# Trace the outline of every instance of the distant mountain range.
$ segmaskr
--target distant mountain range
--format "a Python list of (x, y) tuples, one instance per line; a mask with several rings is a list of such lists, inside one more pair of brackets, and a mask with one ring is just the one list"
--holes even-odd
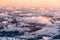
[(59, 37), (60, 33), (60, 9), (58, 8), (50, 8), (52, 9), (44, 8), (16, 8), (10, 7), (12, 8), (7, 7), (4, 7), (0, 8), (0, 37), (17, 37), (30, 39), (32, 38), (30, 37), (40, 39), (44, 37), (51, 37), (53, 39), (60, 39), (60, 35)]

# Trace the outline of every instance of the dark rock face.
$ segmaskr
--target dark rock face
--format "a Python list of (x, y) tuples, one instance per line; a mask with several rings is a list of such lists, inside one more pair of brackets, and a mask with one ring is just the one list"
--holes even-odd
[(60, 18), (54, 18), (51, 20), (57, 21), (55, 20), (60, 21)]
[(46, 26), (46, 24), (42, 24), (34, 23), (28, 23), (28, 24), (36, 26), (43, 26), (41, 27)]
[(0, 30), (4, 29), (4, 27), (0, 27)]
[(17, 20), (15, 18), (14, 20), (10, 22), (13, 24), (17, 23)]
[(60, 34), (55, 36), (54, 35), (53, 39), (60, 39)]
[(43, 29), (41, 28), (34, 28), (29, 31), (30, 33), (33, 32)]
[(0, 22), (4, 21), (4, 19), (2, 18), (0, 18)]
[(11, 37), (20, 36), (24, 34), (22, 31), (21, 33), (18, 31), (0, 31), (0, 37), (5, 37), (3, 36)]

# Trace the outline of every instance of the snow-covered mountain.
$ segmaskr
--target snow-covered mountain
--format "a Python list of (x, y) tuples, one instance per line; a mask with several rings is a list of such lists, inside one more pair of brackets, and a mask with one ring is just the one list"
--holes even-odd
[(37, 40), (47, 37), (45, 38), (49, 37), (48, 38), (56, 39), (54, 38), (60, 39), (60, 35), (59, 37), (60, 33), (60, 9), (58, 8), (50, 8), (52, 9), (45, 8), (41, 9), (43, 8), (18, 8), (20, 9), (16, 8), (12, 8), (14, 7), (8, 8), (10, 7), (2, 8), (4, 7), (0, 8), (0, 37), (16, 37), (24, 39), (28, 39), (32, 40), (37, 39)]

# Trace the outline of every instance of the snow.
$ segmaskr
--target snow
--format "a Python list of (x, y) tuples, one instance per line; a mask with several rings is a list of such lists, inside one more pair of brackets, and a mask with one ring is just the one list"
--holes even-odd
[[(3, 27), (3, 29), (0, 29), (1, 31), (7, 31), (8, 32), (8, 31), (18, 31), (18, 32), (23, 32), (24, 34), (23, 35), (20, 35), (19, 34), (16, 36), (15, 37), (20, 37), (20, 38), (28, 38), (29, 40), (30, 38), (37, 38), (38, 34), (39, 36), (43, 37), (44, 40), (48, 40), (49, 38), (48, 36), (46, 37), (46, 36), (41, 36), (41, 35), (49, 35), (51, 38), (57, 35), (60, 34), (59, 30), (60, 30), (59, 27), (60, 27), (60, 20), (58, 20), (60, 18), (60, 16), (59, 16), (60, 14), (59, 13), (60, 10), (59, 11), (56, 11), (56, 9), (53, 8), (52, 9), (47, 9), (47, 8), (40, 9), (40, 8), (36, 10), (36, 9), (33, 8), (33, 9), (32, 8), (26, 8), (26, 9), (24, 8), (19, 9), (19, 11), (13, 8), (13, 9), (8, 8), (8, 10), (7, 9), (3, 9), (0, 11), (5, 10), (6, 12), (3, 11), (3, 13), (0, 13), (0, 19), (3, 18), (3, 20), (1, 20), (0, 25), (2, 26), (0, 28), (2, 28)], [(35, 30), (36, 27), (38, 30)], [(35, 31), (32, 31), (32, 30), (35, 30)], [(10, 10), (10, 12), (8, 10)], [(50, 16), (52, 16), (51, 18)], [(43, 25), (42, 27), (41, 25)], [(38, 28), (40, 28), (39, 30)], [(31, 30), (32, 32), (30, 32)], [(5, 36), (7, 36), (6, 34)], [(12, 14), (10, 15), (10, 14)], [(21, 17), (21, 16), (23, 16)], [(14, 21), (14, 20), (16, 20)], [(52, 23), (52, 22), (54, 22)], [(44, 25), (44, 24), (46, 24)], [(58, 9), (57, 9), (58, 10)], [(44, 16), (45, 15), (45, 16)], [(0, 33), (1, 33), (1, 32)]]

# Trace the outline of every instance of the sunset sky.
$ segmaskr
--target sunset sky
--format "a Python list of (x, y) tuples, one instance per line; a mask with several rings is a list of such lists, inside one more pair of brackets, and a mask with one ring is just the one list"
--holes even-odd
[(60, 7), (60, 0), (0, 0), (0, 6), (10, 6), (23, 7)]

